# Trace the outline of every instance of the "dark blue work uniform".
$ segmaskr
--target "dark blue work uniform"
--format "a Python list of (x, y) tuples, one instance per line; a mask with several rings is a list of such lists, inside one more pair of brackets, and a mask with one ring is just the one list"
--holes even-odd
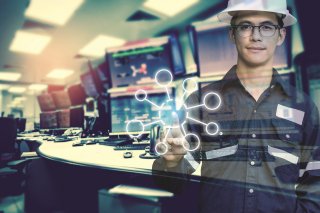
[[(192, 174), (201, 163), (201, 178), (202, 182), (200, 212), (269, 212), (320, 212), (320, 159), (319, 114), (317, 108), (310, 98), (282, 80), (279, 74), (274, 69), (271, 83), (257, 101), (245, 90), (236, 74), (236, 65), (220, 81), (212, 83), (201, 89), (200, 93), (194, 93), (187, 98), (186, 105), (192, 106), (204, 104), (208, 106), (217, 106), (218, 99), (213, 97), (204, 101), (204, 95), (214, 92), (220, 94), (222, 104), (217, 110), (211, 110), (205, 107), (188, 109), (188, 115), (194, 119), (185, 118), (187, 133), (193, 133), (198, 135), (201, 141), (201, 145), (199, 149), (193, 152), (188, 152), (176, 168), (166, 169), (162, 158), (156, 160), (153, 166), (154, 170), (177, 172), (187, 175)], [(215, 135), (210, 134), (204, 125), (215, 121), (219, 126), (219, 133)]]

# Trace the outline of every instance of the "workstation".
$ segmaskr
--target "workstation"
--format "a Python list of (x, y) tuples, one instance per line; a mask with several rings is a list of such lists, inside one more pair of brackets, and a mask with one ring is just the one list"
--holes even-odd
[[(219, 21), (216, 15), (228, 5), (228, 1), (221, 0), (213, 1), (193, 0), (157, 4), (155, 0), (122, 1), (101, 1), (75, 0), (68, 3), (57, 1), (45, 4), (40, 0), (3, 0), (0, 7), (0, 32), (4, 35), (0, 42), (0, 109), (2, 113), (0, 120), (0, 212), (172, 212), (178, 210), (188, 212), (198, 212), (199, 187), (206, 178), (202, 177), (202, 160), (209, 160), (209, 155), (216, 159), (219, 153), (212, 150), (201, 153), (199, 166), (195, 168), (194, 152), (200, 145), (184, 147), (188, 152), (185, 157), (196, 171), (187, 177), (175, 171), (157, 171), (154, 166), (155, 162), (172, 149), (162, 141), (165, 129), (176, 129), (175, 115), (203, 126), (209, 135), (218, 135), (223, 139), (228, 139), (229, 132), (224, 130), (224, 123), (219, 124), (204, 119), (199, 121), (192, 117), (194, 108), (201, 107), (214, 111), (224, 103), (215, 92), (201, 94), (207, 86), (222, 79), (233, 65), (237, 64), (238, 53), (236, 47), (229, 37), (228, 25)], [(283, 80), (285, 89), (293, 87), (307, 95), (320, 108), (320, 88), (317, 32), (312, 29), (310, 11), (316, 11), (313, 7), (296, 0), (287, 0), (288, 9), (298, 20), (297, 24), (286, 27), (286, 40), (275, 50), (273, 65)], [(204, 98), (201, 106), (188, 105), (188, 96), (196, 92)], [(221, 142), (223, 155), (233, 151), (229, 149), (241, 145)], [(186, 137), (190, 136), (199, 141), (199, 137), (193, 132), (187, 134), (181, 119), (179, 126)], [(208, 105), (210, 94), (220, 100), (216, 107)], [(172, 188), (159, 184), (161, 177), (177, 186)], [(289, 140), (294, 134), (288, 131), (283, 135)], [(236, 135), (237, 127), (231, 130)], [(167, 131), (164, 138), (171, 134)]]

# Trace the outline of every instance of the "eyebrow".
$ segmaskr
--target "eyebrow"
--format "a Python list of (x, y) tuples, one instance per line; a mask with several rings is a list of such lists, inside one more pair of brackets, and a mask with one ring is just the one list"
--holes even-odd
[[(244, 24), (248, 24), (253, 25), (255, 24), (249, 21), (245, 20), (243, 21), (241, 21), (237, 24), (239, 25)], [(268, 24), (271, 25), (276, 25), (276, 24), (270, 21), (264, 21), (258, 24), (261, 25)]]

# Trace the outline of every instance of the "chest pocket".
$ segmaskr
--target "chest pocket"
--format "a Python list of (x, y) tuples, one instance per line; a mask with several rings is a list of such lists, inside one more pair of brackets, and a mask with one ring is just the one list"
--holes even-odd
[(274, 119), (272, 122), (274, 133), (272, 139), (268, 140), (267, 150), (270, 155), (280, 159), (284, 160), (293, 164), (297, 164), (299, 160), (300, 152), (300, 146), (302, 139), (302, 134), (301, 130), (298, 126), (293, 123), (289, 121), (277, 119)]
[(272, 159), (272, 164), (274, 171), (276, 175), (282, 182), (291, 183), (295, 183), (299, 176), (299, 169), (298, 165), (300, 153), (300, 146), (302, 139), (302, 134), (301, 130), (299, 126), (289, 121), (277, 119), (271, 121), (275, 132), (272, 139), (268, 140), (268, 144), (266, 148), (268, 157)]

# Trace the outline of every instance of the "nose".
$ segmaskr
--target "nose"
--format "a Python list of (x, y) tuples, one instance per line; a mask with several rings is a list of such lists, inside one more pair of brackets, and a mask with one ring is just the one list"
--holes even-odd
[(259, 40), (260, 42), (262, 38), (259, 27), (258, 26), (254, 26), (252, 30), (252, 37), (251, 35), (252, 39), (252, 40), (257, 41)]

